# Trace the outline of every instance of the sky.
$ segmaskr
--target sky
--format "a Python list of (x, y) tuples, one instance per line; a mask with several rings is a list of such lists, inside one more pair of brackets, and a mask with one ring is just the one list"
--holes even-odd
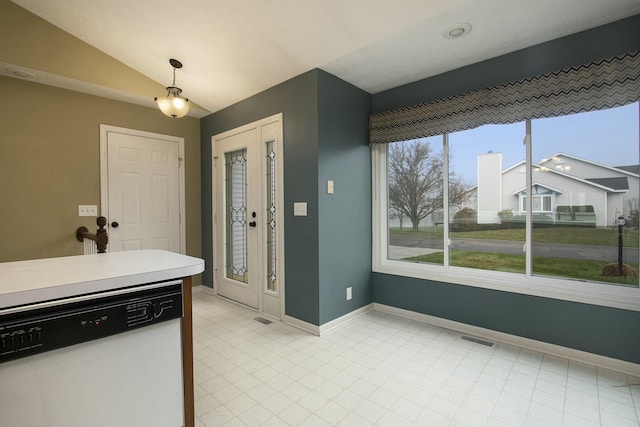
[[(635, 103), (623, 107), (532, 121), (532, 157), (534, 163), (560, 152), (611, 166), (640, 165), (639, 104)], [(503, 153), (503, 170), (525, 159), (525, 148), (523, 144), (525, 133), (525, 123), (518, 123), (509, 125), (487, 125), (475, 129), (449, 134), (449, 143), (452, 156), (451, 170), (462, 176), (469, 185), (475, 184), (477, 179), (477, 156), (491, 151)], [(441, 144), (441, 137), (429, 138), (433, 148)]]

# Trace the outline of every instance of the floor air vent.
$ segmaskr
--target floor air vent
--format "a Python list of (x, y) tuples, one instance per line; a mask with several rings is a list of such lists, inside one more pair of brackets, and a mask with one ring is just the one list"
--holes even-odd
[(253, 319), (255, 320), (266, 325), (273, 323), (273, 322), (269, 320), (262, 317), (257, 317)]
[(469, 336), (461, 336), (461, 339), (479, 344), (486, 346), (491, 347), (495, 344), (493, 343), (488, 341), (473, 337)]

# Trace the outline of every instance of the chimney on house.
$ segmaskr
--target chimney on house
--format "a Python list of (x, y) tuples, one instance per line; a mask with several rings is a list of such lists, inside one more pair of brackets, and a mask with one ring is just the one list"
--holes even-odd
[(498, 213), (502, 208), (502, 153), (494, 153), (490, 151), (486, 154), (479, 155), (477, 159), (478, 164), (477, 171), (477, 216), (479, 224), (484, 224), (499, 223)]

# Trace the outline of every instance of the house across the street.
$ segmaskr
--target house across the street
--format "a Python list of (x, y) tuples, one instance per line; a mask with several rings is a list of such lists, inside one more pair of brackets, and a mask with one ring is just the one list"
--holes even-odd
[[(638, 165), (614, 167), (562, 153), (558, 153), (533, 165), (532, 184), (532, 204), (535, 220), (572, 225), (587, 225), (601, 227), (615, 225), (620, 216), (627, 218), (633, 211), (638, 209), (638, 196), (639, 184)], [(525, 160), (502, 170), (502, 153), (488, 153), (478, 156), (478, 184), (471, 190), (466, 206), (478, 211), (478, 223), (490, 224), (501, 222), (498, 212), (510, 211), (515, 219), (526, 215), (526, 203)]]

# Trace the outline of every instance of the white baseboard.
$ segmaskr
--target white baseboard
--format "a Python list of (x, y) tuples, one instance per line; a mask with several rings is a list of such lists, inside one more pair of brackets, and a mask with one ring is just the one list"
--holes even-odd
[(305, 322), (292, 316), (284, 315), (283, 320), (282, 318), (283, 323), (296, 328), (317, 336), (320, 336), (320, 330), (319, 326), (311, 324), (312, 323)]
[(346, 314), (338, 318), (319, 326), (309, 323), (293, 317), (285, 315), (283, 321), (284, 323), (302, 330), (317, 336), (322, 336), (335, 329), (343, 325), (368, 312), (373, 310), (373, 304), (368, 305), (360, 308)]
[(346, 314), (338, 318), (326, 323), (322, 324), (319, 328), (319, 335), (321, 336), (345, 324), (366, 313), (373, 310), (374, 304), (370, 304), (360, 308)]
[(633, 363), (570, 348), (496, 331), (424, 314), (381, 304), (373, 303), (373, 310), (441, 327), (488, 340), (516, 346), (527, 349), (587, 364), (598, 367), (620, 372), (640, 378), (640, 364)]

